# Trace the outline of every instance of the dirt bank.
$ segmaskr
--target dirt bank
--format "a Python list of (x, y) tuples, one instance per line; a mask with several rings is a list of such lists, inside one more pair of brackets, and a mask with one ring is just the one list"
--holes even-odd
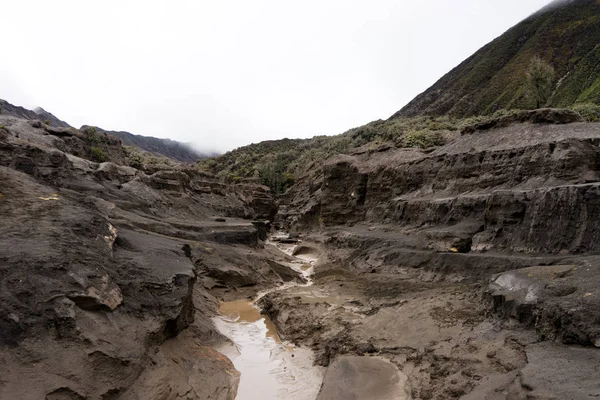
[[(462, 268), (440, 268), (434, 261), (412, 267), (411, 256), (394, 258), (389, 255), (398, 253), (398, 243), (381, 240), (381, 232), (359, 230), (360, 234), (343, 228), (324, 236), (314, 238), (321, 242), (310, 245), (326, 255), (315, 268), (315, 284), (310, 287), (298, 287), (272, 293), (260, 301), (263, 311), (275, 322), (283, 338), (314, 348), (319, 365), (330, 366), (322, 389), (329, 393), (340, 381), (340, 357), (350, 355), (375, 356), (393, 363), (406, 378), (406, 390), (415, 399), (519, 399), (534, 395), (544, 399), (554, 390), (568, 398), (579, 399), (600, 395), (600, 372), (595, 368), (588, 369), (589, 378), (581, 379), (581, 371), (600, 355), (600, 349), (564, 345), (559, 342), (544, 342), (543, 331), (512, 314), (498, 313), (498, 300), (494, 301), (495, 285), (489, 277), (495, 276), (496, 270), (468, 276), (473, 264), (462, 263)], [(331, 241), (331, 236), (353, 235), (351, 247), (344, 247), (339, 240)], [(524, 260), (518, 258), (505, 261), (514, 269), (522, 263), (536, 263), (539, 259)], [(491, 254), (488, 259), (480, 259), (481, 265), (490, 265), (500, 256)], [(565, 258), (549, 258), (542, 260), (550, 264), (565, 264)], [(529, 317), (539, 315), (530, 303)], [(555, 273), (574, 267), (555, 266)], [(562, 379), (550, 381), (544, 377), (559, 375)], [(544, 364), (543, 356), (557, 361)], [(427, 256), (434, 258), (439, 254), (430, 251)], [(558, 361), (563, 355), (568, 361)], [(354, 379), (347, 384), (358, 384)]]
[[(392, 361), (407, 377), (413, 399), (551, 399), (555, 398), (586, 399), (600, 395), (600, 371), (591, 365), (598, 356), (600, 341), (600, 271), (598, 198), (600, 178), (600, 123), (553, 124), (551, 120), (495, 125), (467, 131), (442, 146), (428, 150), (399, 148), (389, 145), (333, 157), (317, 165), (284, 195), (276, 222), (295, 234), (306, 234), (327, 256), (316, 269), (315, 285), (308, 290), (292, 289), (266, 297), (262, 305), (286, 338), (314, 347), (321, 365), (334, 364), (339, 354), (374, 354)], [(561, 116), (561, 110), (539, 110), (532, 113)]]

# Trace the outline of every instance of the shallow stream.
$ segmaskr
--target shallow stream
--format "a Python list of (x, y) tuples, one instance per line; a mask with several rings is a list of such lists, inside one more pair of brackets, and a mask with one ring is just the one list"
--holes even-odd
[[(240, 383), (236, 400), (259, 400), (272, 399), (315, 400), (323, 380), (324, 368), (313, 366), (314, 355), (310, 349), (295, 346), (280, 339), (274, 324), (269, 318), (261, 314), (255, 302), (268, 292), (260, 293), (254, 300), (240, 300), (222, 303), (220, 307), (221, 316), (214, 318), (215, 327), (233, 342), (218, 349), (232, 360), (236, 368), (241, 374)], [(310, 277), (317, 259), (307, 255), (296, 256), (294, 262), (287, 264), (308, 279), (306, 286), (312, 285)], [(275, 244), (278, 248), (289, 255), (293, 253), (295, 245)], [(270, 291), (286, 289), (295, 284), (289, 283)]]

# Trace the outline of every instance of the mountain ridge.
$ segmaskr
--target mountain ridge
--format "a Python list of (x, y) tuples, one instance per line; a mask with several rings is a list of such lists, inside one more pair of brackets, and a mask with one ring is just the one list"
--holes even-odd
[(48, 125), (59, 127), (66, 127), (64, 128), (72, 127), (68, 123), (57, 118), (57, 117), (40, 107), (36, 107), (34, 110), (30, 110), (23, 107), (14, 105), (5, 100), (0, 99), (0, 114), (4, 115), (8, 115), (19, 118), (30, 120), (39, 120), (44, 122)]
[[(121, 139), (124, 145), (135, 146), (145, 151), (161, 155), (183, 162), (191, 163), (196, 162), (202, 159), (216, 155), (215, 153), (205, 152), (199, 152), (192, 148), (189, 144), (166, 138), (158, 138), (150, 136), (139, 135), (124, 131), (111, 131), (96, 127), (100, 131), (117, 137)], [(80, 128), (83, 129), (88, 126), (85, 125)]]
[[(103, 129), (99, 127), (93, 127), (99, 131), (112, 135), (122, 140), (124, 145), (134, 146), (144, 151), (167, 157), (180, 162), (193, 163), (205, 158), (217, 155), (213, 152), (205, 152), (197, 151), (189, 144), (170, 139), (166, 139), (134, 134), (124, 131), (111, 131)], [(0, 114), (7, 115), (28, 120), (39, 120), (51, 126), (65, 128), (72, 128), (72, 126), (41, 107), (37, 107), (32, 110), (23, 107), (14, 105), (5, 100), (0, 99)], [(83, 125), (80, 129), (85, 129), (89, 125)]]

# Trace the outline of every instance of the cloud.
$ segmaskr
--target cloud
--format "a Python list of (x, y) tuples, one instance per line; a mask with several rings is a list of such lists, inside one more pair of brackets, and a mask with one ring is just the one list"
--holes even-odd
[(254, 142), (285, 137), (309, 137), (320, 134), (336, 134), (375, 119), (386, 118), (483, 45), (543, 5), (545, 0), (506, 0), (502, 2), (482, 2), (478, 0), (431, 0), (427, 2), (342, 0), (291, 2), (273, 0), (181, 1), (110, 1), (101, 2), (23, 0), (3, 4), (3, 30), (12, 33), (3, 42), (3, 63), (0, 81), (0, 97), (29, 107), (40, 106), (75, 126), (86, 124), (194, 143), (199, 148), (223, 151)]

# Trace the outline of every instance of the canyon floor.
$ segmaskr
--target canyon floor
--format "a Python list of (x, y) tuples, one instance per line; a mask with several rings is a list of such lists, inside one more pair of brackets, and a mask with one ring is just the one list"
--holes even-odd
[[(351, 273), (344, 266), (354, 249), (326, 250), (327, 235), (313, 238), (314, 242), (304, 242), (298, 249), (305, 254), (320, 254), (320, 261), (315, 268), (314, 284), (307, 287), (298, 286), (270, 293), (258, 302), (264, 311), (275, 323), (282, 337), (315, 350), (317, 364), (328, 367), (318, 399), (446, 399), (451, 398), (474, 399), (580, 399), (600, 397), (600, 351), (585, 347), (564, 345), (542, 340), (534, 330), (514, 318), (501, 314), (504, 309), (494, 309), (494, 285), (489, 278), (475, 281), (460, 278), (455, 270), (451, 280), (443, 281), (422, 272), (428, 268), (409, 268), (393, 273), (379, 273), (374, 270), (361, 273)], [(558, 265), (542, 267), (558, 282), (560, 274), (574, 267)], [(334, 235), (356, 235), (339, 229)], [(389, 249), (388, 243), (380, 245), (379, 249)], [(363, 232), (359, 238), (368, 241)], [(378, 230), (371, 230), (375, 237)], [(374, 363), (365, 367), (364, 362)]]
[[(129, 167), (120, 141), (104, 133), (61, 127), (1, 114), (0, 123), (0, 398), (29, 400), (204, 399), (230, 400), (250, 395), (287, 398), (284, 392), (268, 393), (259, 380), (243, 383), (249, 367), (231, 349), (239, 345), (218, 322), (235, 323), (226, 304), (242, 302), (241, 322), (257, 323), (276, 345), (255, 356), (291, 367), (274, 373), (303, 383), (287, 386), (297, 399), (588, 399), (600, 397), (600, 212), (600, 124), (583, 123), (572, 112), (543, 110), (526, 114), (530, 121), (465, 133), (444, 146), (427, 150), (380, 147), (334, 158), (300, 180), (277, 203), (266, 187), (253, 183), (228, 184), (193, 167)], [(279, 235), (269, 238), (278, 229), (294, 233), (292, 238)]]

